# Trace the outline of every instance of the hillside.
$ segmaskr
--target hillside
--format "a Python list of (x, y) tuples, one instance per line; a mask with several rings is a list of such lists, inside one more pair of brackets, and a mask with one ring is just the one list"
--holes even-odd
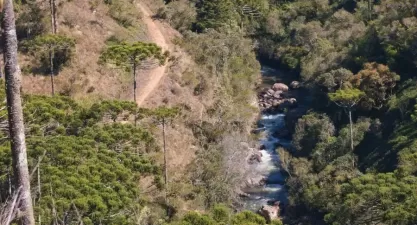
[[(17, 32), (19, 43), (19, 62), (22, 69), (22, 91), (24, 95), (24, 113), (27, 132), (29, 170), (37, 171), (38, 179), (32, 179), (34, 209), (37, 223), (75, 224), (81, 221), (86, 224), (161, 224), (191, 211), (205, 211), (220, 203), (236, 204), (239, 188), (243, 180), (244, 167), (229, 169), (233, 162), (228, 159), (242, 149), (237, 146), (253, 144), (249, 132), (257, 115), (254, 89), (259, 73), (259, 65), (255, 58), (251, 41), (238, 34), (225, 35), (217, 32), (204, 36), (180, 33), (162, 19), (156, 19), (163, 2), (146, 1), (134, 2), (122, 0), (104, 1), (96, 0), (86, 1), (74, 0), (70, 1), (57, 1), (56, 35), (51, 26), (51, 6), (46, 2), (26, 1), (15, 4)], [(143, 43), (155, 43), (160, 52), (168, 51), (169, 55), (161, 65), (153, 60), (143, 60), (137, 70), (137, 103), (133, 103), (133, 80), (132, 71), (117, 64), (103, 63), (103, 56), (106, 50), (123, 43)], [(16, 190), (16, 186), (9, 182), (13, 176), (11, 157), (7, 139), (1, 143), (0, 194), (2, 206), (9, 206), (7, 200)], [(222, 36), (228, 40), (223, 44), (229, 53), (222, 56), (231, 60), (213, 62), (221, 53), (213, 51), (211, 56), (200, 61), (215, 41), (223, 42)], [(236, 215), (238, 221), (245, 225), (245, 220), (238, 217), (249, 216), (261, 221), (265, 220), (254, 213)], [(164, 154), (166, 142), (167, 181), (164, 185)], [(245, 161), (249, 150), (245, 148), (236, 160)], [(52, 55), (49, 51), (50, 43), (57, 45)], [(161, 121), (168, 115), (163, 134)], [(219, 212), (230, 214), (228, 207), (222, 207)], [(52, 83), (56, 94), (51, 97)], [(215, 64), (220, 67), (215, 71), (211, 69)], [(7, 131), (2, 129), (2, 135), (7, 136)], [(243, 76), (236, 80), (233, 74)], [(172, 112), (172, 118), (165, 112)], [(3, 117), (1, 123), (8, 123)]]
[[(127, 6), (116, 10), (128, 10), (128, 12), (115, 12), (124, 14), (131, 19), (132, 26), (125, 26), (112, 17), (112, 6), (97, 2), (93, 9), (92, 3), (87, 1), (73, 1), (62, 3), (58, 9), (58, 33), (75, 39), (76, 43), (74, 56), (69, 65), (64, 67), (55, 78), (55, 84), (57, 92), (70, 97), (78, 101), (83, 105), (89, 106), (98, 100), (113, 99), (130, 101), (133, 97), (133, 86), (131, 74), (117, 68), (110, 68), (98, 63), (100, 55), (109, 40), (118, 40), (152, 42), (171, 52), (173, 57), (187, 57), (185, 53), (177, 52), (181, 51), (170, 42), (180, 34), (168, 26), (152, 18), (152, 13), (145, 2), (133, 3), (124, 2)], [(179, 84), (171, 79), (173, 72), (168, 69), (176, 65), (176, 73), (179, 74), (185, 69), (168, 61), (168, 64), (161, 66), (151, 64), (138, 71), (138, 105), (144, 105), (150, 107), (155, 107), (161, 105), (178, 105), (185, 102), (193, 107), (198, 108), (192, 112), (200, 112), (203, 106), (187, 89), (181, 88)], [(49, 95), (51, 83), (48, 75), (31, 72), (28, 68), (37, 63), (31, 56), (22, 54), (23, 80), (23, 92), (30, 94), (36, 94)], [(174, 144), (172, 149), (192, 149), (193, 138), (191, 133), (184, 128), (177, 127), (177, 129), (167, 131), (174, 134), (167, 141)], [(171, 160), (173, 168), (190, 163), (193, 153), (177, 151), (172, 153)], [(45, 3), (40, 9), (45, 10), (43, 17), (47, 17), (47, 7)], [(165, 99), (171, 99), (167, 103)], [(25, 4), (21, 7), (25, 9)], [(187, 63), (182, 60), (183, 64)]]
[[(81, 0), (19, 1), (5, 0), (2, 47), (4, 51), (6, 78), (0, 82), (8, 87), (0, 90), (0, 104), (0, 224), (17, 224), (29, 217), (38, 224), (215, 225), (331, 225), (417, 225), (417, 162), (416, 158), (417, 86), (415, 72), (417, 68), (417, 2), (413, 0), (173, 0)], [(20, 80), (14, 50), (18, 50), (19, 64), (22, 71), (22, 98), (18, 97)], [(13, 11), (16, 15), (17, 49), (14, 44)], [(24, 148), (18, 148), (16, 142), (27, 146), (27, 156)], [(24, 119), (12, 119), (19, 116), (22, 110)], [(23, 109), (19, 110), (21, 98)]]

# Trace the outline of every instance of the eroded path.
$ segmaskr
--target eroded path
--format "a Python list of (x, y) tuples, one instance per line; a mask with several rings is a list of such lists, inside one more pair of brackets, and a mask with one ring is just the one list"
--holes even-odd
[[(164, 29), (161, 23), (157, 20), (153, 20), (152, 16), (152, 12), (142, 3), (138, 3), (137, 6), (141, 10), (143, 17), (143, 21), (147, 28), (149, 37), (151, 41), (155, 43), (162, 48), (163, 51), (169, 50), (169, 45), (163, 34), (162, 29)], [(166, 63), (165, 65), (154, 68), (146, 72), (151, 79), (147, 83), (144, 88), (138, 90), (137, 105), (141, 106), (147, 98), (157, 87), (162, 78), (164, 77), (166, 68)]]

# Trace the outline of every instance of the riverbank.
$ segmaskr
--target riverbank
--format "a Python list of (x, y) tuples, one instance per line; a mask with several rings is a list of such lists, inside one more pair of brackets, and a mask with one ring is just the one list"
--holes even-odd
[[(283, 216), (283, 206), (288, 203), (287, 193), (285, 185), (286, 178), (282, 170), (279, 156), (276, 150), (278, 147), (291, 148), (291, 134), (288, 119), (293, 123), (307, 111), (305, 106), (298, 103), (298, 99), (303, 91), (298, 82), (294, 82), (290, 82), (291, 78), (287, 77), (282, 71), (269, 67), (263, 66), (261, 70), (262, 76), (262, 83), (258, 90), (258, 102), (261, 109), (261, 112), (256, 129), (252, 131), (260, 136), (258, 150), (250, 158), (249, 164), (250, 176), (247, 180), (247, 186), (242, 190), (247, 194), (244, 200), (244, 208), (248, 210), (257, 211), (268, 219), (274, 219)], [(280, 103), (275, 105), (272, 104), (268, 105), (267, 101), (273, 101)], [(290, 98), (294, 103), (288, 104)], [(291, 85), (291, 83), (297, 83), (297, 86)], [(305, 101), (299, 101), (304, 104)]]

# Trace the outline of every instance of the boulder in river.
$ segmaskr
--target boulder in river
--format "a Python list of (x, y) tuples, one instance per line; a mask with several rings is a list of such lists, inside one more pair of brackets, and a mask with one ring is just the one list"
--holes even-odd
[(294, 89), (298, 89), (300, 86), (300, 82), (296, 81), (292, 81), (290, 85), (291, 88)]
[(296, 107), (296, 100), (294, 99), (286, 99), (280, 104), (279, 105), (279, 109), (283, 110), (288, 109), (290, 109)]
[(296, 107), (297, 105), (297, 100), (295, 98), (291, 98), (289, 99), (288, 100), (288, 101), (291, 105), (291, 107)]
[(248, 160), (248, 163), (251, 164), (262, 162), (262, 153), (260, 152), (256, 152), (251, 155), (250, 156)]
[(281, 103), (281, 101), (279, 100), (273, 100), (272, 105), (272, 106), (276, 107), (280, 105)]
[(273, 97), (277, 99), (281, 98), (282, 91), (276, 91), (273, 96)]
[(272, 105), (269, 103), (265, 103), (264, 106), (266, 108), (270, 108)]
[(239, 197), (244, 198), (249, 198), (250, 196), (251, 195), (242, 191), (238, 191), (238, 193), (237, 193)]
[(262, 176), (258, 176), (256, 177), (248, 178), (246, 182), (246, 185), (249, 187), (257, 187), (264, 186), (266, 182), (266, 177)]
[(279, 202), (278, 202), (273, 205), (265, 205), (259, 210), (259, 214), (263, 216), (267, 221), (268, 223), (271, 222), (271, 221), (279, 218), (279, 210), (280, 210), (279, 206)]
[(289, 90), (288, 86), (282, 83), (275, 83), (272, 88), (274, 91), (281, 91), (285, 92)]

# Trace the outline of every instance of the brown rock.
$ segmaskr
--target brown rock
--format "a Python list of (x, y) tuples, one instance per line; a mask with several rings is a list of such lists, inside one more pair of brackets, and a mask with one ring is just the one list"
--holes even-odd
[(267, 221), (268, 223), (271, 222), (271, 221), (279, 218), (279, 210), (280, 210), (279, 206), (279, 202), (271, 206), (267, 205), (261, 206), (263, 207), (259, 210), (259, 214), (263, 216)]
[(288, 86), (282, 83), (275, 83), (272, 88), (274, 91), (281, 91), (285, 92), (289, 90)]
[(272, 104), (275, 108), (276, 107), (280, 105), (281, 101), (277, 100), (274, 100)]
[(263, 176), (257, 176), (259, 177), (255, 177), (249, 178), (247, 179), (246, 184), (249, 187), (259, 187), (265, 185), (266, 181), (266, 178)]
[(298, 89), (300, 86), (300, 82), (296, 81), (292, 81), (290, 85), (291, 88), (294, 89)]
[(262, 162), (262, 153), (258, 152), (253, 153), (250, 157), (249, 156), (248, 163), (251, 164)]
[(273, 97), (277, 99), (281, 98), (282, 91), (276, 91), (273, 96)]

